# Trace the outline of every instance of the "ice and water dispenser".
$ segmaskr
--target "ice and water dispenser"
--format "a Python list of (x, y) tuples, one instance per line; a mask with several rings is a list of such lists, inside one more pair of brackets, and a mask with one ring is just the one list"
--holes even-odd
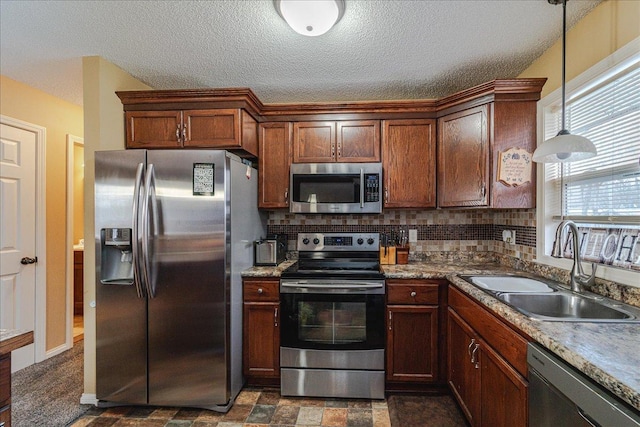
[(133, 256), (131, 235), (133, 231), (129, 228), (103, 228), (101, 231), (101, 284), (110, 284), (129, 285), (133, 284)]

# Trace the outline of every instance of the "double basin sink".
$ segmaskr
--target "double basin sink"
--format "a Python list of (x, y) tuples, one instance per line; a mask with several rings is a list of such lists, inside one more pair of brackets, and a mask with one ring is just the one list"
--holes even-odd
[(471, 275), (460, 277), (473, 285), (491, 295), (532, 319), (550, 321), (580, 322), (625, 323), (640, 323), (640, 309), (589, 292), (575, 293), (554, 282), (539, 280), (516, 275)]

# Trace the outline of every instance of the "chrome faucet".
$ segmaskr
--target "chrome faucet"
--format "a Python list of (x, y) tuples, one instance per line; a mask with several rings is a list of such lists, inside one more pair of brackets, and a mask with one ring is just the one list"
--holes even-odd
[(578, 234), (578, 229), (574, 222), (570, 220), (564, 220), (559, 225), (557, 229), (552, 251), (551, 256), (557, 258), (562, 258), (562, 244), (564, 241), (564, 231), (568, 226), (572, 232), (573, 240), (573, 267), (570, 276), (570, 287), (573, 292), (582, 292), (585, 286), (592, 286), (595, 282), (595, 274), (597, 266), (595, 263), (592, 263), (592, 272), (590, 276), (584, 273), (580, 258), (580, 252)]

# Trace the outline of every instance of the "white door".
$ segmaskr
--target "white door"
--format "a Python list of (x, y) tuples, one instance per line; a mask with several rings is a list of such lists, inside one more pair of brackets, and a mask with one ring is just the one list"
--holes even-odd
[[(0, 134), (0, 329), (18, 329), (32, 332), (35, 328), (35, 305), (36, 271), (35, 264), (31, 263), (36, 257), (36, 190), (35, 186), (36, 166), (36, 134), (32, 132), (1, 123)], [(34, 343), (12, 352), (12, 372), (35, 363), (35, 354)]]

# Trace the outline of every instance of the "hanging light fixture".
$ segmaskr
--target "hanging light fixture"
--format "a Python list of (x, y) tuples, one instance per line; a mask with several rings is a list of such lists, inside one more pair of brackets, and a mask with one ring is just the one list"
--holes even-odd
[(340, 20), (344, 13), (345, 8), (345, 4), (344, 0), (274, 0), (274, 5), (278, 13), (288, 24), (293, 30), (300, 34), (307, 36), (318, 36), (327, 32)]
[(560, 131), (556, 136), (545, 141), (536, 149), (532, 157), (533, 161), (540, 163), (546, 163), (569, 162), (587, 159), (593, 157), (597, 154), (596, 148), (590, 140), (584, 137), (576, 135), (572, 135), (565, 127), (565, 117), (566, 91), (565, 87), (566, 65), (566, 0), (548, 0), (549, 3), (555, 5), (562, 3), (563, 9), (562, 62), (562, 126)]

